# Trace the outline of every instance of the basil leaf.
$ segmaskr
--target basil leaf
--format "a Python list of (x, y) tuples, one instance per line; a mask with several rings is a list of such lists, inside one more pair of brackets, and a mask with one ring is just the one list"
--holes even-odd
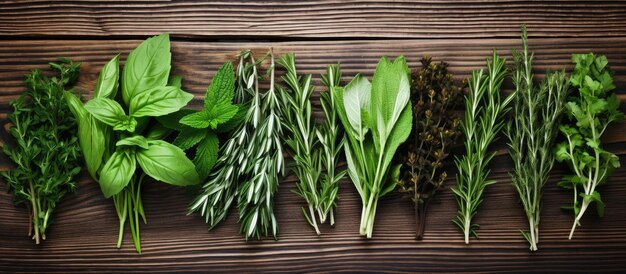
[(145, 133), (145, 138), (149, 140), (159, 140), (164, 139), (170, 134), (174, 131), (173, 130), (166, 127), (159, 123), (155, 123), (150, 129), (146, 135)]
[(168, 34), (163, 34), (146, 39), (142, 43), (128, 55), (123, 72), (122, 90), (123, 100), (127, 106), (133, 97), (138, 93), (148, 89), (166, 85), (170, 71), (171, 63), (170, 43)]
[(148, 142), (146, 138), (140, 135), (134, 135), (136, 136), (129, 137), (119, 140), (115, 145), (119, 147), (124, 146), (135, 146), (139, 147), (143, 149), (148, 149)]
[(187, 103), (193, 99), (193, 95), (173, 86), (165, 86), (161, 87), (156, 87), (141, 92), (135, 95), (132, 99), (129, 106), (131, 117), (160, 116), (175, 112), (187, 105)]
[(149, 141), (149, 149), (137, 151), (137, 160), (143, 171), (148, 175), (157, 180), (170, 184), (180, 186), (194, 185), (200, 182), (198, 174), (193, 163), (189, 160), (181, 149), (169, 143), (159, 140)]
[(96, 87), (94, 91), (94, 98), (107, 98), (111, 99), (115, 98), (118, 89), (119, 81), (119, 53), (107, 63), (103, 68), (96, 83)]
[(136, 169), (136, 164), (134, 152), (125, 150), (121, 151), (117, 149), (111, 156), (102, 169), (99, 183), (102, 191), (106, 198), (108, 198), (120, 192), (130, 181)]
[(175, 76), (171, 76), (168, 81), (167, 86), (174, 86), (182, 89), (182, 77), (179, 75), (173, 75)]
[(182, 119), (181, 118), (189, 114), (197, 112), (195, 110), (189, 109), (180, 109), (180, 110), (169, 114), (157, 117), (156, 118), (157, 121), (162, 125), (170, 129), (175, 130), (181, 131), (183, 129), (188, 127), (181, 124), (178, 122)]
[(115, 101), (111, 99), (105, 98), (94, 98), (85, 104), (85, 109), (97, 119), (102, 122), (108, 125), (113, 126), (126, 122), (128, 118), (125, 114), (123, 109), (120, 104)]
[(86, 165), (88, 171), (92, 177), (97, 180), (97, 172), (100, 168), (106, 147), (106, 139), (109, 131), (106, 126), (93, 117), (84, 107), (82, 103), (77, 97), (68, 91), (64, 91), (64, 95), (70, 109), (74, 114), (77, 119), (79, 129), (78, 134), (79, 142)]

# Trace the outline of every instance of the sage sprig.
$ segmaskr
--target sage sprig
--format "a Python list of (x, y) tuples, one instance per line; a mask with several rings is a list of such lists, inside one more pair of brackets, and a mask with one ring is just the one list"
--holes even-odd
[(534, 85), (532, 68), (533, 54), (528, 51), (527, 31), (525, 25), (522, 29), (522, 51), (512, 51), (515, 64), (512, 75), (516, 95), (513, 104), (513, 110), (515, 117), (508, 125), (505, 132), (509, 140), (509, 151), (514, 163), (514, 168), (511, 174), (513, 184), (518, 193), (529, 223), (529, 231), (522, 231), (523, 235), (530, 245), (530, 250), (534, 251), (538, 250), (539, 234), (539, 226), (542, 204), (543, 188), (549, 177), (550, 172), (555, 162), (555, 156), (552, 152), (554, 147), (561, 115), (565, 107), (565, 102), (569, 87), (569, 81), (564, 72), (549, 72), (539, 86)]
[(620, 102), (614, 91), (613, 72), (608, 65), (606, 56), (590, 54), (572, 54), (572, 60), (575, 64), (575, 69), (570, 79), (571, 84), (578, 90), (567, 100), (566, 109), (568, 120), (559, 128), (566, 140), (557, 146), (556, 155), (558, 161), (567, 163), (574, 174), (565, 176), (559, 184), (563, 188), (572, 189), (574, 193), (573, 204), (562, 208), (573, 210), (575, 217), (568, 239), (572, 239), (575, 230), (584, 214), (590, 205), (595, 201), (598, 215), (603, 216), (605, 206), (597, 189), (599, 185), (606, 183), (610, 175), (615, 169), (620, 167), (620, 162), (617, 156), (601, 147), (601, 137), (611, 123), (623, 121), (625, 116), (619, 109)]
[(507, 72), (504, 58), (500, 58), (494, 49), (492, 57), (487, 63), (487, 71), (483, 69), (473, 71), (469, 81), (469, 93), (465, 99), (465, 116), (461, 126), (465, 139), (465, 155), (454, 160), (458, 169), (457, 178), (457, 183), (452, 189), (459, 208), (457, 217), (452, 221), (464, 232), (465, 243), (469, 244), (470, 235), (478, 236), (476, 230), (480, 225), (471, 222), (483, 200), (482, 195), (486, 187), (497, 182), (488, 179), (490, 171), (487, 166), (496, 153), (487, 151), (494, 141), (504, 125), (502, 117), (508, 110), (508, 106), (514, 95), (501, 100), (500, 89)]
[(14, 194), (14, 204), (18, 205), (22, 204), (29, 208), (30, 214), (29, 236), (38, 244), (46, 238), (46, 231), (52, 222), (54, 210), (66, 193), (74, 191), (76, 187), (74, 176), (80, 172), (79, 162), (81, 157), (78, 139), (76, 137), (78, 126), (76, 120), (71, 114), (67, 103), (63, 98), (63, 92), (77, 81), (80, 63), (75, 63), (68, 59), (61, 58), (58, 63), (50, 63), (50, 67), (59, 75), (47, 78), (41, 70), (34, 70), (26, 76), (25, 82), (27, 89), (15, 100), (11, 101), (10, 105), (13, 109), (8, 118), (11, 124), (7, 128), (15, 142), (11, 142), (2, 145), (2, 149), (15, 165), (15, 168), (0, 172), (3, 179), (6, 183), (8, 191)]
[(384, 57), (379, 61), (371, 83), (359, 74), (344, 88), (335, 88), (335, 99), (337, 103), (337, 112), (346, 131), (347, 144), (345, 148), (349, 174), (361, 198), (363, 206), (360, 228), (360, 234), (371, 238), (373, 231), (374, 222), (378, 200), (394, 189), (399, 175), (400, 165), (391, 166), (391, 162), (396, 151), (400, 144), (406, 140), (411, 130), (412, 120), (412, 111), (409, 103), (410, 93), (410, 71), (404, 57), (400, 56), (393, 63)]
[(152, 118), (176, 112), (192, 100), (193, 95), (185, 92), (177, 85), (166, 85), (170, 82), (179, 82), (180, 79), (169, 81), (170, 64), (171, 60), (169, 35), (163, 34), (147, 39), (129, 54), (123, 71), (121, 100), (116, 100), (119, 83), (119, 57), (115, 57), (104, 66), (94, 90), (94, 97), (83, 105), (79, 99), (69, 92), (65, 92), (65, 98), (79, 124), (79, 137), (86, 164), (93, 178), (99, 182), (102, 191), (106, 198), (112, 197), (117, 211), (120, 225), (117, 247), (121, 247), (125, 223), (129, 222), (132, 236), (137, 252), (141, 253), (140, 238), (140, 216), (145, 224), (146, 219), (141, 196), (141, 186), (147, 176), (166, 183), (178, 186), (193, 185), (199, 183), (199, 177), (192, 162), (181, 149), (162, 140), (168, 132)]

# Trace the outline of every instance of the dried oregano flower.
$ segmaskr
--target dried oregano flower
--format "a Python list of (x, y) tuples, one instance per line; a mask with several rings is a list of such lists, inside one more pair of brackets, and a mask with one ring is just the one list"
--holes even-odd
[(421, 60), (422, 68), (412, 73), (411, 90), (411, 101), (413, 108), (413, 127), (408, 140), (399, 151), (398, 156), (403, 165), (398, 183), (398, 191), (407, 195), (414, 204), (416, 219), (416, 238), (421, 239), (423, 235), (425, 220), (426, 210), (431, 199), (444, 183), (447, 175), (443, 168), (448, 162), (449, 151), (460, 135), (460, 117), (455, 111), (462, 105), (464, 84), (455, 83), (453, 75), (448, 72), (448, 64), (444, 62), (432, 63), (430, 57), (425, 57)]

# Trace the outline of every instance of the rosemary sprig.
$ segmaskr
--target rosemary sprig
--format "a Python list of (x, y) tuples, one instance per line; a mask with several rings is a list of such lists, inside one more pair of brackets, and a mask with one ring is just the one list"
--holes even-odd
[(311, 85), (311, 75), (309, 74), (302, 77), (297, 74), (295, 63), (295, 57), (293, 53), (284, 54), (277, 63), (286, 69), (286, 73), (282, 78), (288, 87), (279, 87), (281, 98), (281, 105), (283, 120), (283, 125), (288, 134), (285, 142), (289, 148), (288, 150), (295, 162), (292, 169), (298, 179), (297, 187), (294, 192), (306, 200), (308, 207), (308, 211), (302, 208), (303, 214), (308, 222), (315, 230), (318, 235), (321, 234), (317, 224), (316, 209), (319, 213), (320, 196), (318, 190), (318, 184), (321, 171), (318, 169), (320, 160), (320, 154), (318, 148), (318, 141), (314, 132), (315, 128), (312, 113), (310, 98), (315, 87)]
[(511, 174), (513, 183), (518, 193), (529, 223), (529, 232), (522, 231), (523, 236), (529, 242), (531, 251), (537, 251), (539, 239), (539, 225), (542, 203), (543, 187), (547, 181), (555, 160), (555, 156), (552, 152), (556, 137), (558, 133), (558, 125), (565, 106), (565, 101), (569, 87), (569, 81), (564, 72), (547, 73), (545, 80), (538, 87), (534, 87), (532, 69), (533, 53), (528, 53), (527, 32), (525, 25), (522, 29), (522, 51), (512, 51), (515, 67), (512, 73), (513, 82), (515, 86), (514, 113), (516, 118), (507, 126), (506, 134), (509, 140), (509, 151), (514, 163), (514, 169)]
[(320, 177), (321, 187), (320, 194), (319, 209), (318, 213), (321, 223), (324, 223), (329, 215), (330, 219), (330, 225), (334, 226), (334, 211), (337, 206), (339, 183), (347, 174), (347, 170), (337, 171), (339, 159), (339, 155), (343, 149), (345, 138), (340, 126), (335, 97), (335, 87), (340, 87), (341, 77), (340, 64), (327, 66), (326, 75), (322, 75), (322, 82), (327, 88), (327, 92), (320, 92), (320, 100), (325, 116), (325, 121), (316, 129), (316, 134), (322, 148), (318, 170), (324, 170)]
[(258, 92), (258, 79), (257, 66), (263, 59), (256, 61), (248, 49), (239, 53), (239, 62), (236, 73), (237, 78), (234, 101), (239, 104), (244, 104), (241, 108), (247, 110), (245, 120), (231, 132), (230, 137), (220, 149), (220, 157), (203, 187), (203, 192), (190, 204), (189, 213), (199, 211), (209, 226), (209, 231), (225, 219), (232, 204), (238, 192), (238, 182), (243, 179), (245, 175), (242, 171), (251, 164), (248, 160), (246, 148), (250, 145), (250, 139), (253, 129), (250, 125), (258, 116), (259, 111), (258, 104), (250, 105), (250, 101)]
[[(294, 192), (305, 199), (308, 205), (308, 209), (302, 208), (303, 215), (319, 236), (320, 234), (317, 218), (319, 217), (319, 222), (324, 223), (328, 215), (331, 214), (331, 225), (334, 224), (334, 216), (332, 210), (336, 204), (339, 181), (346, 172), (335, 174), (335, 168), (341, 143), (337, 146), (337, 137), (339, 130), (331, 91), (325, 93), (322, 97), (322, 105), (328, 117), (323, 125), (319, 129), (315, 127), (312, 115), (310, 98), (314, 88), (311, 84), (311, 75), (298, 76), (295, 64), (295, 56), (290, 53), (282, 56), (278, 63), (288, 71), (282, 78), (288, 87), (279, 87), (281, 94), (281, 99), (284, 120), (283, 124), (288, 134), (286, 143), (295, 162), (293, 170), (298, 178), (297, 188)], [(324, 77), (326, 85), (337, 86), (341, 75), (337, 75), (337, 67), (329, 67), (329, 76)], [(324, 168), (327, 173), (322, 174)]]
[(278, 189), (279, 178), (284, 172), (284, 162), (281, 143), (282, 133), (280, 110), (280, 103), (275, 91), (274, 70), (275, 65), (272, 51), (270, 49), (269, 56), (271, 63), (269, 70), (270, 76), (270, 87), (268, 92), (255, 94), (252, 100), (252, 107), (255, 111), (251, 123), (245, 125), (253, 129), (250, 136), (250, 141), (243, 155), (247, 156), (250, 163), (245, 166), (246, 179), (241, 183), (238, 196), (238, 206), (240, 217), (241, 228), (240, 232), (245, 236), (246, 240), (251, 237), (262, 238), (271, 235), (276, 238), (278, 231), (278, 225), (274, 213), (274, 195)]
[(436, 193), (443, 186), (448, 174), (442, 169), (449, 163), (448, 158), (450, 150), (460, 135), (460, 117), (453, 112), (463, 103), (463, 86), (456, 85), (452, 75), (448, 71), (448, 64), (443, 62), (433, 64), (430, 57), (424, 57), (421, 61), (423, 67), (413, 74), (411, 88), (411, 102), (413, 109), (413, 127), (408, 140), (399, 151), (398, 156), (403, 165), (402, 172), (398, 185), (398, 191), (406, 194), (414, 205), (416, 225), (416, 238), (421, 239), (423, 235), (428, 205)]
[(506, 74), (505, 59), (498, 56), (494, 49), (492, 59), (487, 61), (487, 72), (483, 69), (473, 71), (469, 83), (469, 93), (465, 101), (465, 117), (461, 127), (465, 136), (465, 155), (455, 160), (458, 171), (457, 176), (457, 185), (452, 188), (459, 208), (458, 215), (453, 221), (464, 233), (465, 243), (469, 244), (470, 233), (477, 237), (476, 229), (480, 226), (472, 223), (472, 218), (476, 215), (478, 208), (482, 201), (482, 195), (485, 188), (497, 181), (488, 180), (489, 173), (488, 164), (495, 155), (495, 151), (489, 154), (488, 149), (504, 125), (502, 119), (503, 114), (508, 111), (508, 106), (514, 96), (510, 96), (501, 102), (500, 95), (500, 89)]

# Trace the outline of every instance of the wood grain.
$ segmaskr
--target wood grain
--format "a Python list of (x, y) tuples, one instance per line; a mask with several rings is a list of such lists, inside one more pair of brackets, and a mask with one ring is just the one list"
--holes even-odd
[(593, 37), (624, 36), (626, 32), (626, 3), (622, 1), (566, 1), (521, 1), (511, 0), (489, 1), (476, 0), (466, 1), (378, 1), (374, 0), (346, 1), (334, 0), (300, 1), (200, 1), (49, 1), (30, 0), (26, 1), (1, 1), (0, 6), (0, 36), (35, 37), (82, 37), (141, 36), (163, 32), (169, 32), (178, 37), (196, 38), (216, 40), (269, 39), (277, 40), (290, 39), (401, 38), (442, 38), (517, 37), (520, 25), (526, 23), (538, 35), (546, 37)]
[[(379, 205), (373, 239), (364, 239), (357, 234), (361, 207), (358, 195), (349, 181), (342, 182), (336, 228), (322, 227), (322, 236), (317, 237), (302, 218), (299, 207), (305, 203), (291, 192), (295, 178), (289, 177), (281, 184), (276, 203), (280, 232), (279, 241), (269, 240), (245, 242), (238, 234), (239, 228), (235, 209), (224, 224), (207, 234), (206, 226), (198, 216), (186, 216), (186, 205), (193, 198), (182, 189), (158, 183), (148, 183), (143, 189), (148, 224), (141, 227), (143, 255), (136, 255), (128, 232), (121, 250), (116, 249), (117, 217), (111, 201), (104, 199), (97, 185), (84, 173), (80, 179), (78, 193), (68, 196), (59, 206), (47, 239), (42, 245), (36, 247), (27, 236), (28, 218), (26, 209), (13, 207), (4, 185), (0, 186), (0, 272), (140, 272), (296, 272), (432, 272), (437, 271), (560, 272), (620, 271), (626, 268), (626, 167), (617, 170), (607, 185), (602, 188), (602, 195), (607, 205), (605, 218), (598, 218), (592, 210), (585, 217), (573, 240), (568, 241), (567, 236), (573, 217), (571, 213), (561, 211), (558, 206), (570, 203), (571, 193), (557, 188), (556, 183), (566, 170), (558, 166), (546, 188), (541, 234), (540, 251), (531, 254), (518, 230), (526, 228), (527, 224), (508, 176), (511, 164), (503, 145), (499, 143), (500, 152), (493, 165), (493, 176), (499, 183), (486, 190), (484, 204), (476, 220), (480, 225), (480, 239), (468, 246), (463, 243), (462, 235), (450, 221), (456, 213), (456, 205), (450, 191), (446, 187), (431, 206), (424, 241), (414, 240), (412, 207), (396, 194), (383, 199)], [(370, 76), (380, 55), (394, 56), (404, 52), (414, 69), (420, 56), (427, 54), (438, 60), (446, 60), (459, 79), (467, 76), (471, 70), (482, 67), (492, 47), (508, 56), (510, 48), (518, 47), (519, 39), (440, 39), (436, 40), (398, 40), (312, 41), (271, 43), (255, 42), (212, 43), (181, 41), (172, 43), (174, 73), (184, 75), (184, 88), (197, 95), (193, 103), (198, 106), (209, 80), (222, 62), (233, 57), (240, 49), (251, 48), (260, 52), (272, 46), (277, 53), (296, 52), (299, 72), (315, 74), (315, 83), (319, 84), (319, 74), (326, 64), (341, 61), (346, 80), (358, 72)], [(9, 110), (8, 103), (23, 90), (22, 77), (29, 69), (42, 68), (56, 56), (66, 56), (83, 63), (81, 76), (76, 89), (88, 97), (101, 66), (116, 53), (126, 54), (138, 44), (138, 40), (17, 40), (0, 41), (0, 109), (4, 118)], [(536, 70), (570, 68), (570, 53), (592, 51), (607, 55), (614, 70), (617, 87), (626, 87), (626, 37), (574, 38), (533, 38), (531, 29), (530, 47), (536, 52)], [(626, 159), (626, 124), (612, 126), (605, 139), (608, 148), (619, 154), (623, 164)], [(8, 167), (6, 157), (0, 156), (2, 168)], [(623, 101), (626, 94), (623, 88), (618, 92)], [(448, 180), (448, 188), (455, 180)]]

